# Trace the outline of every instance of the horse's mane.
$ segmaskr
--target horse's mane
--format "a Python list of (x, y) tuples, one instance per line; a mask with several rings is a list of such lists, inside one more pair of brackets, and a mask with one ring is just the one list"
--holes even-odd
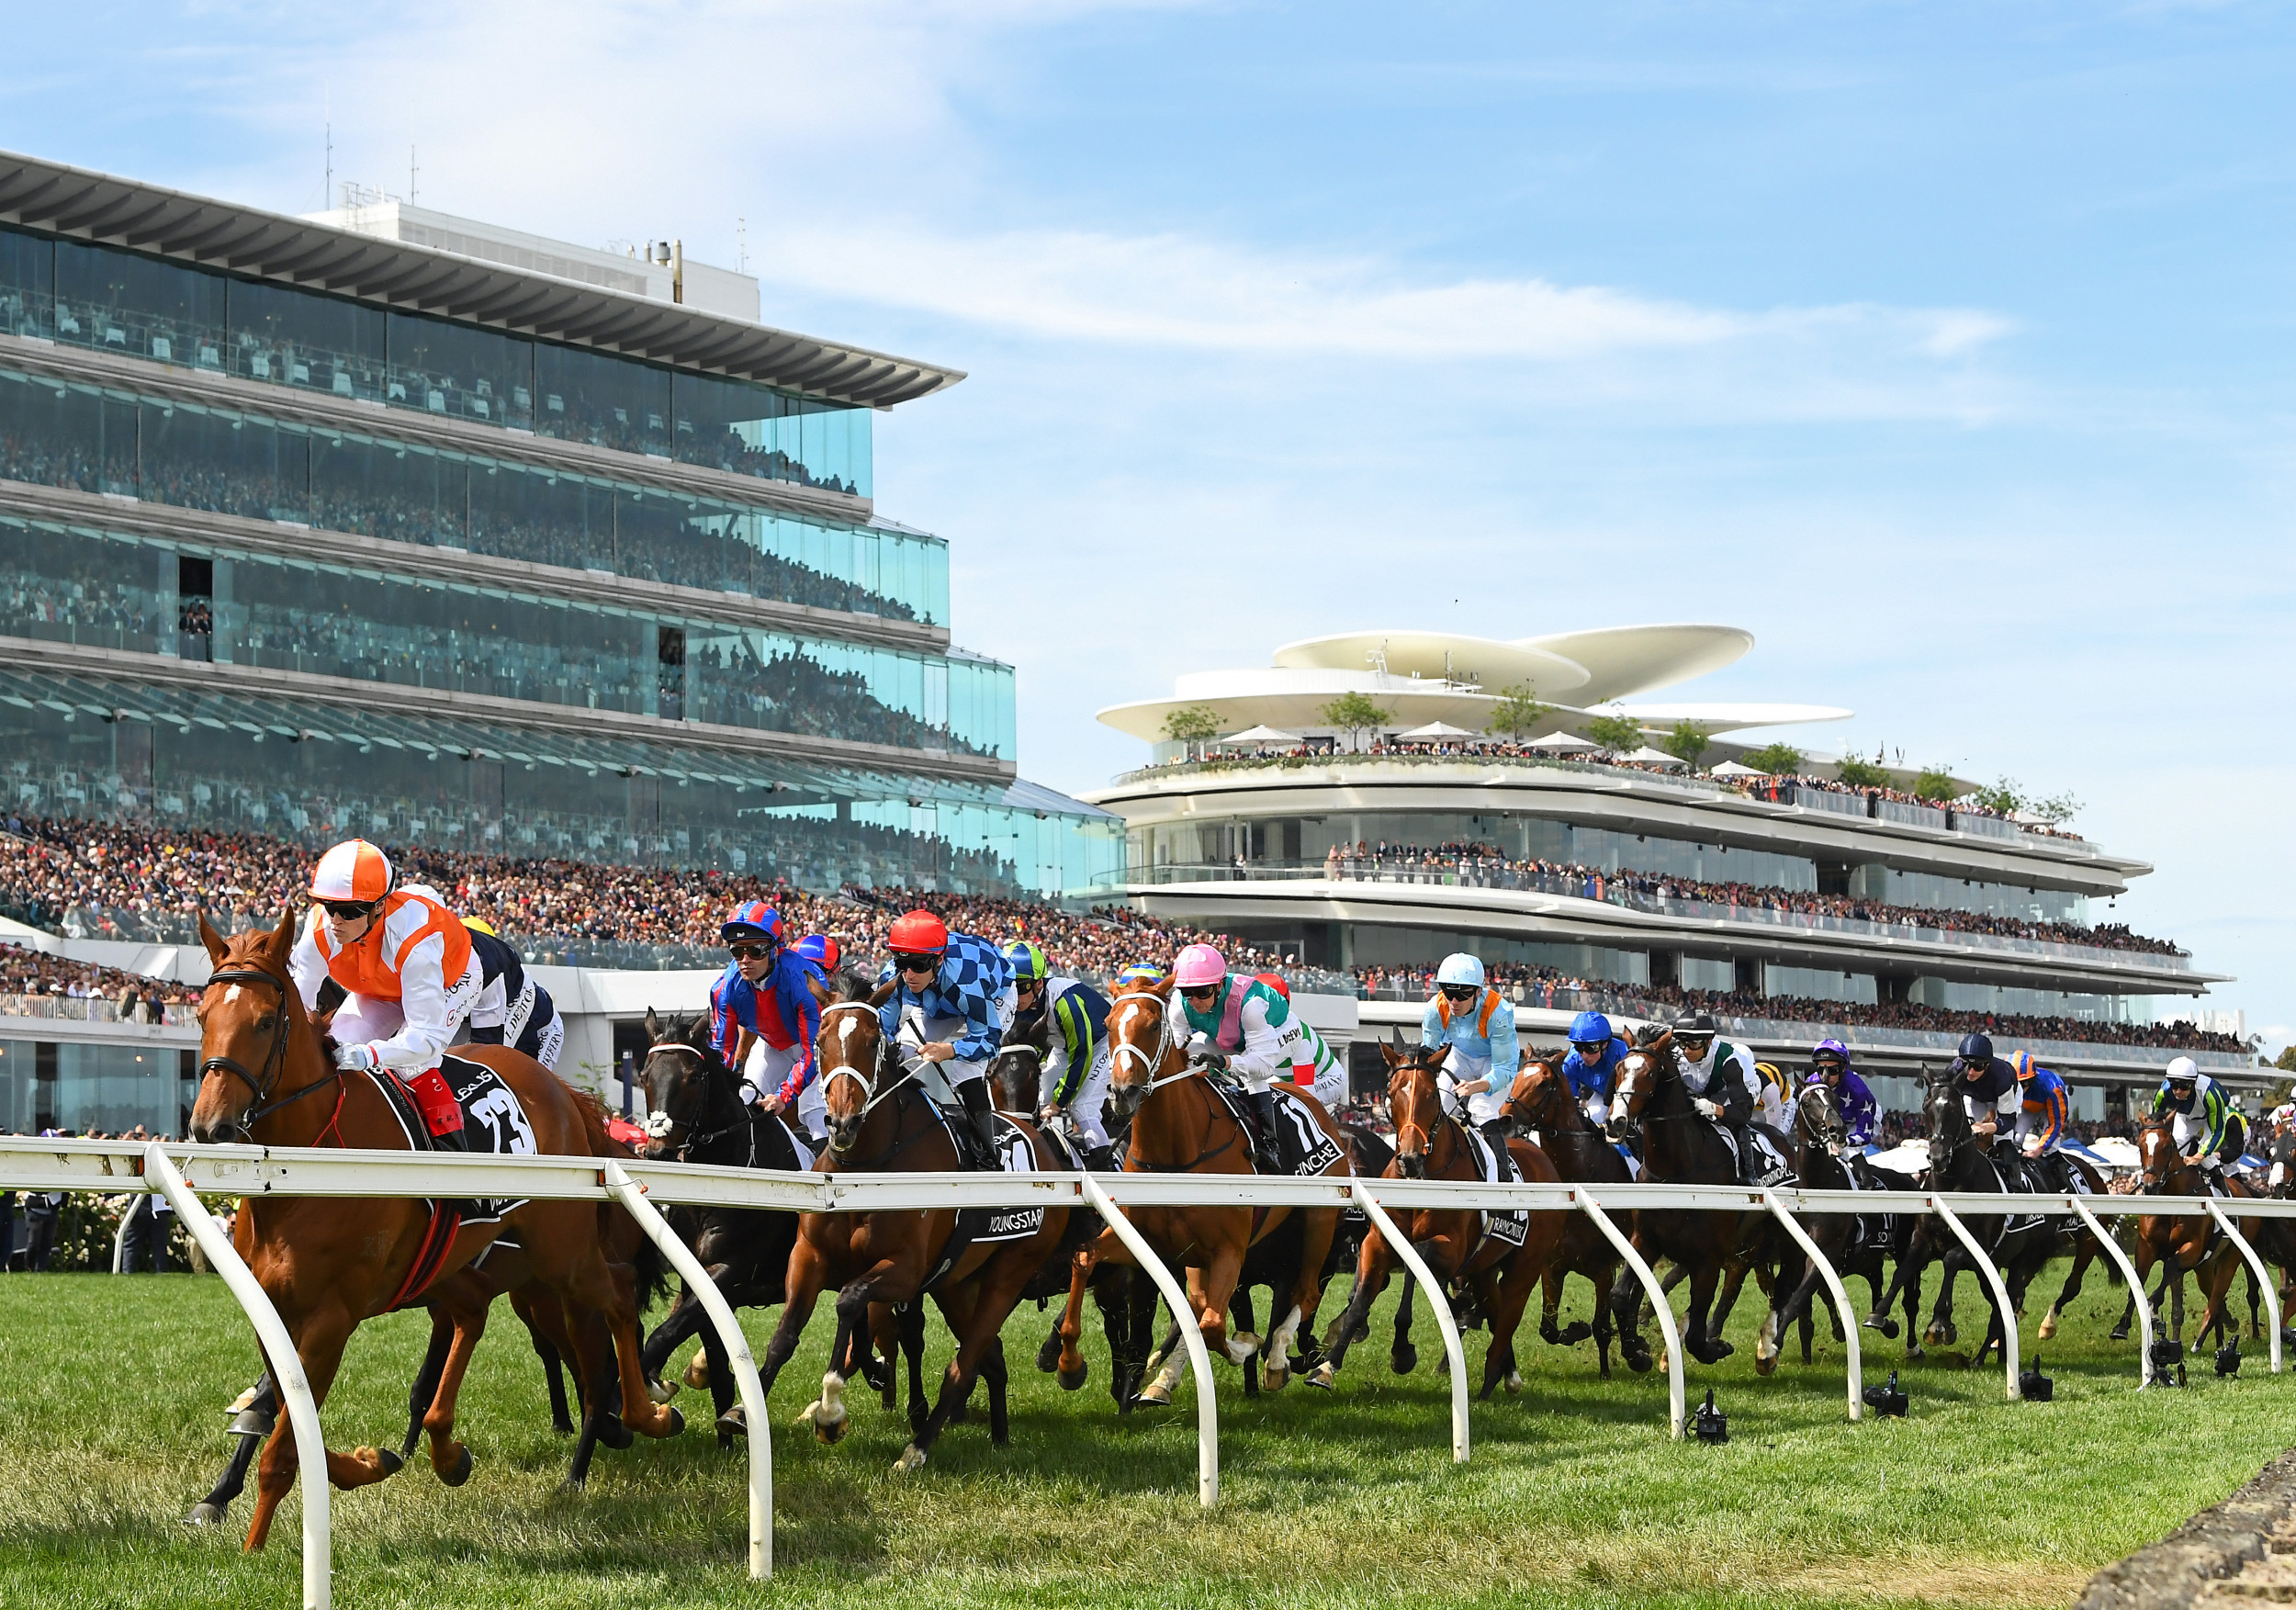
[(828, 983), (830, 1004), (866, 1001), (872, 996), (877, 986), (876, 982), (851, 969), (841, 969)]

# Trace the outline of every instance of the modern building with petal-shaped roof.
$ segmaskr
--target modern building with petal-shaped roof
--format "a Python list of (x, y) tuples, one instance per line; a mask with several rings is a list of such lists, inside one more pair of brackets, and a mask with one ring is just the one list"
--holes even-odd
[[(1580, 981), (1612, 997), (1654, 1003), (1729, 999), (1742, 1033), (1779, 1058), (1804, 1054), (1829, 1009), (1840, 1012), (1863, 1063), (1902, 1072), (1951, 1056), (1957, 1032), (1885, 1026), (1973, 1013), (2059, 1019), (2099, 1038), (2049, 1045), (2043, 1060), (2084, 1074), (2077, 1100), (2094, 1117), (2109, 1096), (2149, 1089), (2170, 1052), (2126, 1041), (2186, 1035), (2211, 1071), (2233, 1075), (2253, 1059), (2203, 1047), (2199, 1027), (2237, 1034), (2238, 1019), (2198, 1001), (2217, 982), (2173, 945), (2113, 927), (2111, 902), (2151, 868), (2046, 823), (2009, 818), (1972, 798), (1969, 784), (1931, 774), (1916, 795), (1917, 772), (1874, 763), (1806, 760), (1776, 776), (1778, 730), (1841, 722), (1852, 713), (1824, 704), (1657, 699), (1746, 657), (1754, 636), (1733, 625), (1678, 624), (1602, 628), (1504, 639), (1405, 628), (1346, 632), (1278, 646), (1266, 666), (1181, 674), (1169, 695), (1115, 704), (1099, 720), (1152, 746), (1147, 764), (1088, 797), (1127, 822), (1129, 898), (1151, 914), (1199, 922), (1307, 963), (1411, 980), (1452, 950), (1470, 950), (1532, 988), (1536, 1027), (1555, 1028), (1569, 1004), (1537, 981)], [(1418, 987), (1371, 991), (1364, 1021), (1416, 1023)]]

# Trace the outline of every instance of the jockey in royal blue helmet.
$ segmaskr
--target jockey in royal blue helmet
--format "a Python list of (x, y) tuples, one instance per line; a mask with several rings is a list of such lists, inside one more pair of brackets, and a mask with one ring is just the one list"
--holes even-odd
[[(711, 991), (711, 1038), (731, 1068), (744, 1078), (744, 1097), (777, 1113), (794, 1102), (801, 1122), (816, 1134), (823, 1110), (813, 1064), (820, 1021), (819, 1004), (809, 985), (810, 964), (785, 945), (779, 912), (754, 900), (737, 908), (720, 929), (732, 959)], [(763, 1067), (749, 1075), (748, 1063), (760, 1041), (764, 1044)]]
[(1568, 1031), (1572, 1049), (1563, 1061), (1561, 1071), (1570, 1086), (1574, 1097), (1598, 1128), (1607, 1120), (1609, 1097), (1615, 1082), (1617, 1066), (1630, 1050), (1626, 1041), (1616, 1035), (1605, 1015), (1592, 1010), (1580, 1012)]

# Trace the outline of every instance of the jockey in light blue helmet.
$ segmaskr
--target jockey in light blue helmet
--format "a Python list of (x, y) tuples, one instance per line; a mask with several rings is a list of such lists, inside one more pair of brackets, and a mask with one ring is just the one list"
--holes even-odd
[(1436, 974), (1437, 992), (1428, 1001), (1423, 1019), (1423, 1048), (1450, 1047), (1444, 1066), (1454, 1099), (1463, 1099), (1470, 1119), (1504, 1157), (1504, 1126), (1500, 1113), (1520, 1065), (1520, 1049), (1512, 1005), (1486, 984), (1485, 969), (1478, 957), (1458, 951), (1445, 958)]
[(1562, 1071), (1576, 1098), (1596, 1126), (1606, 1122), (1609, 1098), (1619, 1064), (1630, 1049), (1625, 1040), (1615, 1034), (1608, 1018), (1600, 1012), (1589, 1010), (1577, 1014), (1568, 1033), (1572, 1048), (1562, 1063)]

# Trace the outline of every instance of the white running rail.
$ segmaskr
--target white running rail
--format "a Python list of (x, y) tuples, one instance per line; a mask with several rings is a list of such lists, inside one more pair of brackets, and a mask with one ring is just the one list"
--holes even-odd
[[(1517, 1209), (1582, 1212), (1601, 1228), (1649, 1294), (1668, 1347), (1670, 1433), (1683, 1435), (1686, 1398), (1681, 1331), (1650, 1268), (1610, 1214), (1642, 1210), (1766, 1212), (1779, 1219), (1806, 1253), (1816, 1251), (1793, 1218), (1822, 1213), (1936, 1214), (1968, 1247), (2007, 1325), (2004, 1361), (2009, 1399), (2017, 1398), (2017, 1334), (2000, 1277), (1961, 1217), (2029, 1214), (2041, 1205), (2080, 1217), (2129, 1282), (2135, 1271), (2098, 1213), (2211, 1217), (2258, 1276), (2273, 1320), (2271, 1371), (2281, 1369), (2280, 1308), (2263, 1260), (2238, 1230), (2236, 1219), (2296, 1217), (2296, 1199), (2241, 1199), (2227, 1210), (2215, 1198), (2039, 1197), (2019, 1193), (1941, 1193), (1919, 1190), (1820, 1191), (1637, 1183), (1594, 1189), (1568, 1182), (1504, 1185), (1379, 1178), (1373, 1197), (1357, 1179), (1144, 1174), (980, 1174), (816, 1175), (594, 1158), (411, 1155), (406, 1153), (0, 1137), (0, 1190), (163, 1193), (253, 1323), (285, 1401), (304, 1480), (304, 1604), (313, 1610), (329, 1605), (331, 1544), (324, 1450), (316, 1406), (283, 1322), (197, 1196), (423, 1197), (439, 1193), (443, 1174), (456, 1175), (456, 1196), (620, 1201), (692, 1286), (727, 1349), (750, 1428), (750, 1571), (755, 1578), (771, 1574), (771, 1452), (766, 1406), (741, 1327), (656, 1210), (658, 1204), (714, 1205), (805, 1211), (859, 1211), (1012, 1206), (1093, 1207), (1120, 1237), (1178, 1314), (1189, 1311), (1185, 1288), (1131, 1227), (1124, 1207), (1171, 1205), (1346, 1207), (1359, 1203), (1396, 1243), (1436, 1313), (1452, 1374), (1454, 1458), (1468, 1457), (1466, 1377), (1457, 1326), (1443, 1294), (1392, 1226), (1390, 1209)], [(1209, 1508), (1218, 1498), (1217, 1415), (1210, 1361), (1195, 1323), (1181, 1323), (1199, 1396), (1199, 1499)], [(1820, 1255), (1815, 1260), (1849, 1331), (1849, 1389), (1853, 1420), (1860, 1406), (1860, 1357), (1840, 1278)], [(2141, 1386), (2150, 1381), (2150, 1312), (2139, 1291)]]

